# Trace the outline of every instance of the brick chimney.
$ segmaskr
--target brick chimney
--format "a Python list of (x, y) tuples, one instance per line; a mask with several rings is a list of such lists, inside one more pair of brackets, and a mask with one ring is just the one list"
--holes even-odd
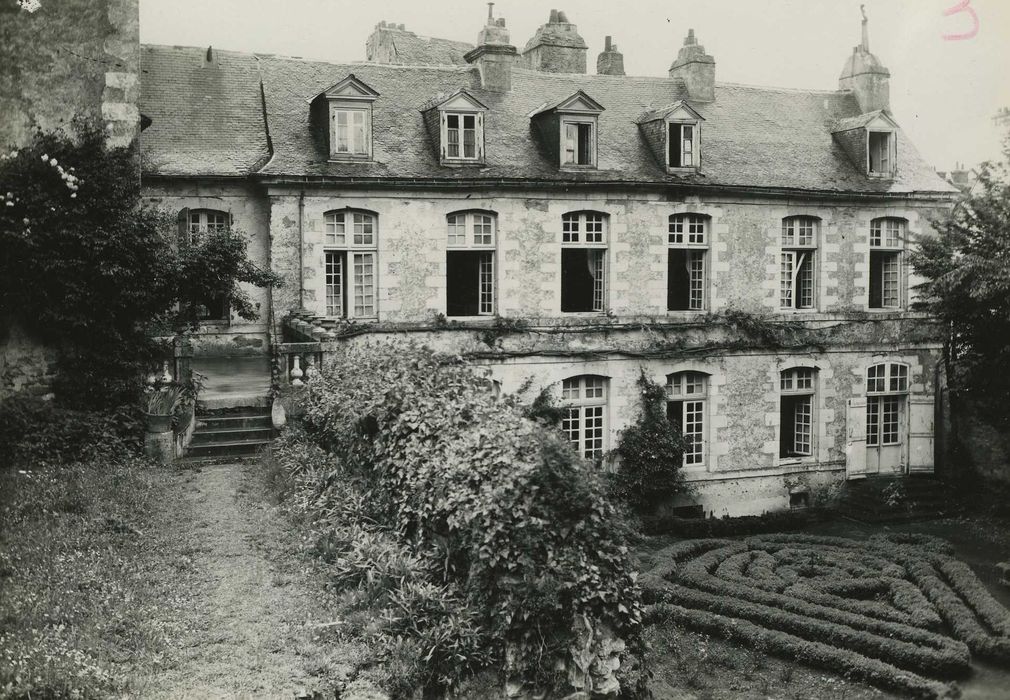
[(677, 58), (670, 67), (668, 75), (672, 78), (680, 78), (685, 82), (690, 100), (705, 102), (715, 100), (715, 62), (713, 57), (705, 53), (704, 47), (697, 43), (693, 29), (690, 29)]
[(525, 67), (543, 72), (562, 73), (587, 73), (586, 58), (588, 46), (578, 33), (576, 25), (569, 22), (564, 12), (552, 9), (548, 23), (540, 26), (535, 34), (527, 43), (522, 52), (522, 62)]
[(612, 43), (612, 36), (606, 36), (604, 52), (600, 53), (597, 59), (597, 74), (621, 76), (625, 75), (623, 60), (623, 55), (617, 50), (617, 46)]
[(518, 55), (516, 47), (511, 45), (509, 32), (506, 28), (504, 18), (492, 18), (493, 2), (489, 2), (487, 25), (479, 32), (476, 47), (464, 55), (464, 59), (478, 68), (482, 89), (494, 92), (509, 92), (511, 88), (511, 76), (512, 66), (516, 63)]
[(863, 9), (861, 44), (853, 48), (853, 52), (847, 60), (839, 79), (839, 90), (853, 92), (862, 113), (866, 113), (890, 108), (889, 97), (889, 72), (869, 50), (868, 20)]

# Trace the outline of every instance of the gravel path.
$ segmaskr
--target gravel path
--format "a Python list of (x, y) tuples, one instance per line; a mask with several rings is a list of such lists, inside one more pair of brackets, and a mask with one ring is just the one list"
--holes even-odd
[(176, 473), (158, 521), (159, 543), (169, 550), (164, 554), (178, 559), (180, 593), (187, 597), (182, 605), (166, 606), (165, 626), (174, 629), (175, 647), (160, 668), (135, 684), (143, 698), (296, 697), (331, 697), (344, 670), (334, 646), (318, 643), (319, 625), (327, 622), (327, 599), (321, 578), (299, 555), (293, 529), (276, 507), (268, 503), (254, 472), (259, 465), (226, 464)]

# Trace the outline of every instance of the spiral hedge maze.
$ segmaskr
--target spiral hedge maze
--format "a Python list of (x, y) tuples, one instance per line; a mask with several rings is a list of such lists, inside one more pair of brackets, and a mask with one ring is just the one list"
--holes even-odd
[(756, 536), (745, 540), (697, 539), (677, 543), (657, 553), (658, 565), (642, 577), (652, 623), (671, 622), (733, 640), (884, 688), (918, 697), (945, 697), (957, 694), (952, 681), (969, 675), (972, 655), (1010, 666), (1010, 612), (991, 596), (967, 565), (953, 558), (946, 542), (921, 535), (880, 535), (864, 540), (794, 534)]

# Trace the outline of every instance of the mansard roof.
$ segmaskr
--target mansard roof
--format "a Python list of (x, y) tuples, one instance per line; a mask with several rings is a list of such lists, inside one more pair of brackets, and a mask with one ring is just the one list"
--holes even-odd
[[(142, 137), (145, 174), (180, 175), (257, 175), (263, 177), (370, 180), (377, 179), (448, 182), (466, 180), (547, 182), (672, 183), (785, 190), (867, 193), (954, 192), (954, 188), (937, 176), (898, 129), (898, 169), (894, 179), (870, 179), (853, 164), (831, 135), (840, 120), (861, 117), (855, 98), (849, 92), (791, 90), (720, 83), (713, 102), (691, 105), (705, 122), (702, 145), (703, 165), (697, 173), (667, 174), (654, 158), (637, 124), (643, 114), (689, 98), (682, 80), (668, 78), (546, 73), (513, 66), (510, 93), (484, 92), (474, 66), (398, 66), (367, 63), (337, 64), (273, 56), (214, 51), (217, 66), (209, 72), (204, 65), (205, 49), (145, 45), (141, 108), (153, 121)], [(352, 163), (332, 162), (310, 128), (309, 100), (350, 73), (379, 93), (373, 104), (373, 161)], [(546, 104), (558, 104), (582, 90), (607, 108), (598, 116), (598, 169), (573, 173), (560, 170), (531, 136), (529, 115)], [(443, 167), (431, 147), (421, 110), (440, 94), (450, 95), (462, 89), (485, 105), (485, 166), (478, 170)]]

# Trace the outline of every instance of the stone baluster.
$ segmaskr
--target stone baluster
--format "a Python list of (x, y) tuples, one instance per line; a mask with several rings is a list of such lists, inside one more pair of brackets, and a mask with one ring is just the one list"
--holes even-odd
[(316, 378), (319, 372), (316, 366), (313, 355), (306, 355), (306, 362), (305, 377), (306, 381), (310, 382)]
[(304, 382), (302, 380), (304, 373), (300, 365), (300, 356), (296, 354), (293, 357), (293, 366), (290, 372), (291, 382), (290, 382), (292, 386), (299, 387), (304, 386)]
[(161, 382), (166, 384), (172, 382), (173, 378), (172, 374), (169, 370), (169, 364), (167, 360), (162, 363), (162, 374), (160, 378)]

